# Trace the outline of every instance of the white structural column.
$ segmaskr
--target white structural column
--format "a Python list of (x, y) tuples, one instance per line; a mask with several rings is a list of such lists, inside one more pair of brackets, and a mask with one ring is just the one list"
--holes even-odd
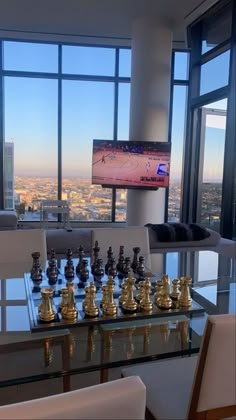
[[(146, 18), (138, 20), (134, 23), (132, 37), (132, 58), (131, 81), (130, 124), (130, 140), (155, 141), (167, 141), (168, 137), (168, 128), (170, 89), (171, 61), (172, 39), (172, 32), (170, 26), (154, 18)], [(142, 226), (148, 223), (162, 223), (164, 219), (165, 197), (165, 189), (161, 188), (157, 191), (128, 190), (127, 213), (127, 223), (131, 226)]]

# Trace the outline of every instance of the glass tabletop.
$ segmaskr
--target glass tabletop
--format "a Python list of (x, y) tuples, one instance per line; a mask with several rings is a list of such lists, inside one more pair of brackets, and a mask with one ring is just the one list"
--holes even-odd
[[(203, 331), (207, 315), (211, 313), (235, 313), (235, 261), (210, 251), (199, 251), (195, 252), (156, 254), (152, 255), (152, 271), (156, 272), (157, 276), (167, 273), (172, 278), (188, 275), (192, 275), (193, 281), (192, 293), (196, 302), (205, 307), (206, 314), (196, 314), (192, 318), (185, 315), (168, 317), (168, 313), (162, 319), (153, 319), (133, 320), (128, 322), (90, 326), (46, 332), (31, 333), (24, 281), (22, 277), (1, 278), (0, 283), (0, 387), (46, 379), (50, 378), (63, 377), (79, 373), (112, 368), (129, 364), (194, 353), (199, 351)], [(204, 263), (206, 268), (206, 279), (204, 275)]]

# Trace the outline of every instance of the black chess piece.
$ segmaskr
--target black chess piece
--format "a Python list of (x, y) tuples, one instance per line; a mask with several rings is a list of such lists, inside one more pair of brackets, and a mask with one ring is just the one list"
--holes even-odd
[(100, 247), (98, 245), (98, 241), (95, 241), (95, 245), (93, 249), (93, 261), (91, 265), (91, 273), (94, 274), (94, 269), (97, 263), (97, 259), (99, 258)]
[(84, 282), (88, 280), (89, 276), (88, 261), (87, 259), (83, 259), (82, 263), (80, 264), (82, 264), (80, 268), (80, 271), (78, 272), (78, 276), (81, 281)]
[(108, 274), (109, 273), (109, 269), (111, 266), (111, 261), (113, 257), (113, 250), (111, 246), (109, 246), (107, 253), (107, 263), (105, 265), (105, 274)]
[(131, 271), (131, 258), (129, 257), (125, 257), (125, 262), (123, 270), (124, 277), (125, 276), (126, 278)]
[(123, 273), (125, 260), (124, 255), (124, 246), (122, 245), (121, 244), (119, 252), (118, 261), (116, 267), (119, 280), (124, 278), (124, 274)]
[(138, 255), (140, 252), (140, 247), (134, 247), (133, 250), (134, 253), (132, 262), (131, 267), (132, 268), (134, 273), (136, 273), (138, 265)]
[(138, 266), (136, 272), (138, 276), (138, 281), (144, 280), (145, 274), (145, 259), (142, 255), (141, 257), (140, 255), (139, 260)]
[(84, 250), (83, 246), (80, 245), (78, 251), (78, 255), (79, 259), (78, 263), (76, 267), (76, 272), (78, 275), (83, 266), (84, 256)]
[(102, 278), (104, 275), (103, 263), (102, 259), (98, 258), (97, 260), (96, 267), (95, 265), (93, 274), (94, 278), (94, 281), (98, 281), (98, 282), (102, 280)]
[(72, 249), (68, 248), (66, 256), (67, 258), (67, 262), (64, 269), (64, 272), (66, 279), (70, 279), (74, 278), (74, 266), (72, 257), (73, 255)]
[(48, 279), (49, 284), (52, 285), (56, 283), (58, 278), (58, 272), (57, 263), (55, 259), (51, 259), (53, 260), (49, 260), (49, 265), (47, 269), (47, 273)]
[(41, 269), (39, 258), (40, 260), (40, 252), (34, 252), (31, 254), (33, 259), (33, 263), (31, 271), (31, 278), (34, 283), (38, 285), (39, 284), (42, 282), (42, 277), (43, 279), (42, 272), (42, 267)]
[(110, 264), (108, 268), (108, 275), (114, 277), (117, 275), (116, 265), (116, 261), (114, 257), (112, 257), (110, 261)]

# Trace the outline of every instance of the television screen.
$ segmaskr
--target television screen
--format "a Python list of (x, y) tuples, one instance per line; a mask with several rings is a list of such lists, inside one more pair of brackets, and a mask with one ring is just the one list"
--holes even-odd
[(93, 140), (92, 169), (92, 184), (99, 184), (105, 187), (132, 188), (156, 189), (160, 187), (169, 187), (170, 157), (171, 144), (166, 142), (125, 141)]

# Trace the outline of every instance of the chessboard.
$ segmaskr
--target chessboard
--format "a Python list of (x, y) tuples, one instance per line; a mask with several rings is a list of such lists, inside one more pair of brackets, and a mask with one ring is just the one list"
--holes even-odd
[[(179, 315), (186, 315), (190, 316), (205, 312), (204, 308), (193, 300), (190, 307), (182, 307), (175, 303), (171, 308), (164, 309), (159, 307), (156, 303), (155, 298), (156, 284), (158, 279), (151, 273), (144, 270), (141, 277), (136, 270), (128, 273), (133, 282), (133, 300), (138, 302), (137, 298), (140, 291), (140, 282), (146, 279), (150, 285), (148, 293), (150, 298), (151, 310), (146, 311), (141, 309), (139, 304), (135, 305), (135, 309), (131, 311), (125, 311), (119, 301), (122, 291), (122, 286), (127, 279), (125, 274), (117, 273), (112, 276), (104, 270), (100, 270), (100, 275), (95, 275), (89, 258), (72, 258), (72, 254), (68, 254), (66, 258), (59, 261), (56, 260), (54, 254), (48, 261), (45, 272), (39, 269), (39, 264), (36, 255), (31, 272), (28, 272), (24, 275), (30, 322), (31, 331), (34, 332), (48, 331), (57, 329), (84, 326), (88, 326), (92, 324), (103, 324), (127, 321)], [(61, 305), (62, 301), (62, 292), (69, 289), (73, 290), (74, 309), (77, 315), (72, 319), (65, 319), (62, 315)], [(102, 301), (104, 298), (104, 286), (112, 280), (112, 288), (113, 300), (116, 307), (116, 313), (111, 315), (105, 314), (102, 308)], [(42, 297), (45, 290), (50, 291), (51, 295), (50, 304), (55, 316), (50, 320), (42, 320), (40, 309), (42, 306)], [(87, 314), (84, 308), (84, 303), (86, 295), (86, 290), (93, 286), (94, 294), (94, 304), (97, 308), (97, 312), (91, 316)], [(82, 268), (82, 273), (77, 269), (81, 261), (85, 261)], [(35, 260), (36, 262), (36, 276), (35, 273)], [(53, 270), (54, 275), (49, 271)], [(54, 265), (52, 269), (52, 261)]]

